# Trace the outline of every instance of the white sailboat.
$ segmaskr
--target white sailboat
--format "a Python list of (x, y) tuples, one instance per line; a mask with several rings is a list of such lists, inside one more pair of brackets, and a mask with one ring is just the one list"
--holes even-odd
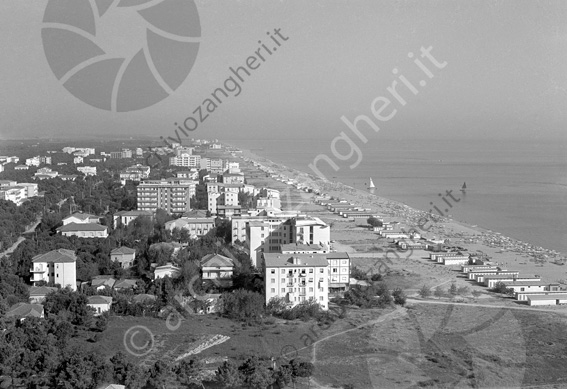
[(371, 189), (375, 189), (376, 188), (373, 182), (372, 178), (370, 178), (369, 181), (369, 187), (367, 188)]

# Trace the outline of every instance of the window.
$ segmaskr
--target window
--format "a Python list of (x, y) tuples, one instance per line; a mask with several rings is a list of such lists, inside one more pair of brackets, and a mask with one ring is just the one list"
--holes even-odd
[(275, 269), (271, 269), (271, 274), (275, 274)]
[(309, 269), (309, 273), (313, 273), (313, 269)]
[(271, 288), (271, 292), (274, 293), (275, 293), (275, 288)]
[(333, 268), (332, 271), (333, 273), (337, 273), (337, 268)]
[(284, 293), (285, 293), (285, 288), (281, 288), (281, 292)]
[(320, 273), (324, 273), (324, 269), (322, 268), (320, 268)]
[(276, 282), (275, 278), (272, 278), (271, 281), (271, 283), (275, 283)]
[(313, 287), (310, 287), (309, 290), (309, 292), (313, 292)]
[(285, 269), (281, 269), (281, 274), (285, 274)]
[(321, 296), (319, 297), (320, 301), (323, 301), (323, 296)]
[(281, 281), (283, 283), (285, 283), (285, 278), (282, 278)]

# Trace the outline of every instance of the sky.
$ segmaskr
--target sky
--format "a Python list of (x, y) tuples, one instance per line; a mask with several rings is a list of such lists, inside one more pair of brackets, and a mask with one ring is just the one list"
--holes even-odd
[[(362, 130), (368, 139), (383, 136), (405, 139), (431, 138), (513, 138), (566, 140), (567, 84), (567, 1), (504, 0), (500, 1), (376, 0), (246, 0), (224, 1), (195, 0), (201, 27), (198, 56), (187, 78), (170, 96), (150, 107), (130, 112), (112, 112), (90, 106), (69, 93), (53, 73), (47, 61), (42, 41), (42, 29), (47, 0), (5, 0), (0, 3), (0, 87), (0, 139), (67, 137), (99, 137), (174, 136), (175, 123), (181, 123), (232, 75), (229, 67), (243, 66), (259, 47), (258, 41), (269, 42), (267, 34), (277, 28), (287, 40), (241, 83), (241, 94), (226, 98), (189, 136), (196, 138), (240, 139), (331, 139), (348, 129), (341, 117), (351, 121), (360, 115), (373, 116), (371, 104), (379, 97), (387, 97), (391, 103), (384, 113), (396, 108), (396, 116), (380, 124), (381, 135), (366, 128)], [(96, 43), (107, 53), (131, 55), (145, 43), (145, 22), (134, 8), (112, 8), (97, 21)], [(437, 62), (445, 64), (441, 69), (419, 54), (422, 47), (428, 49)], [(387, 90), (395, 80), (403, 105)], [(416, 88), (416, 94), (401, 85), (401, 75)], [(412, 61), (418, 57), (430, 72), (431, 78)]]

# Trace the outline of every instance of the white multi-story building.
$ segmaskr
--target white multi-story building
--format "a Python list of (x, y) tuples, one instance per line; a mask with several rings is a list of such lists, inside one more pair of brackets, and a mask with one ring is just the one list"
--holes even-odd
[(264, 266), (265, 298), (266, 304), (273, 298), (284, 298), (290, 307), (294, 306), (304, 301), (312, 300), (320, 305), (324, 310), (328, 310), (328, 298), (329, 290), (328, 285), (329, 275), (328, 271), (329, 265), (326, 258), (322, 256), (314, 255), (268, 253), (263, 255), (265, 256)]
[(184, 154), (177, 155), (173, 157), (170, 157), (169, 162), (171, 166), (179, 166), (193, 168), (201, 168), (201, 155), (194, 155), (186, 153), (182, 153)]
[(148, 178), (151, 170), (149, 166), (145, 166), (140, 164), (135, 165), (127, 168), (120, 173), (120, 179), (123, 180), (140, 181)]
[(27, 199), (27, 189), (22, 186), (12, 186), (10, 187), (5, 187), (0, 190), (0, 199), (10, 201), (19, 206)]
[(84, 160), (82, 156), (75, 156), (73, 159), (73, 163), (75, 164), (79, 164), (83, 163), (83, 159)]
[(175, 228), (187, 230), (191, 237), (200, 237), (205, 235), (215, 227), (215, 218), (211, 217), (192, 218), (186, 217), (181, 217), (181, 218), (172, 220), (165, 223), (165, 228), (171, 231), (173, 231)]
[(62, 287), (69, 287), (73, 290), (77, 291), (76, 280), (76, 256), (73, 251), (65, 249), (60, 249), (37, 255), (32, 258), (31, 281), (35, 286), (38, 282), (43, 281), (49, 283), (58, 284)]
[(163, 209), (169, 213), (183, 213), (190, 210), (190, 198), (195, 195), (196, 182), (192, 180), (173, 178), (162, 180), (151, 180), (143, 181), (137, 188), (137, 204), (139, 210), (155, 212), (158, 208)]
[(40, 157), (38, 156), (37, 156), (30, 158), (26, 159), (25, 164), (28, 166), (36, 166), (36, 167), (40, 165)]
[(96, 176), (97, 172), (97, 168), (96, 167), (88, 166), (83, 166), (81, 167), (77, 167), (77, 171), (78, 171), (86, 175), (87, 176)]

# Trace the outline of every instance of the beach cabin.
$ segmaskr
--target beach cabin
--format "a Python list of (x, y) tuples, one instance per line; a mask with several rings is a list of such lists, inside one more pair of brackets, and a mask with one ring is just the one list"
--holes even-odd
[(534, 295), (528, 296), (528, 305), (533, 306), (541, 306), (558, 305), (567, 303), (567, 294), (550, 294), (548, 295)]
[(541, 277), (537, 276), (522, 276), (512, 277), (508, 275), (502, 275), (489, 275), (484, 277), (483, 285), (489, 288), (493, 288), (498, 282), (508, 283), (512, 283), (518, 281), (541, 281)]
[(87, 301), (87, 305), (95, 310), (94, 316), (98, 316), (105, 312), (109, 311), (113, 300), (111, 296), (104, 296), (96, 295), (88, 297)]

